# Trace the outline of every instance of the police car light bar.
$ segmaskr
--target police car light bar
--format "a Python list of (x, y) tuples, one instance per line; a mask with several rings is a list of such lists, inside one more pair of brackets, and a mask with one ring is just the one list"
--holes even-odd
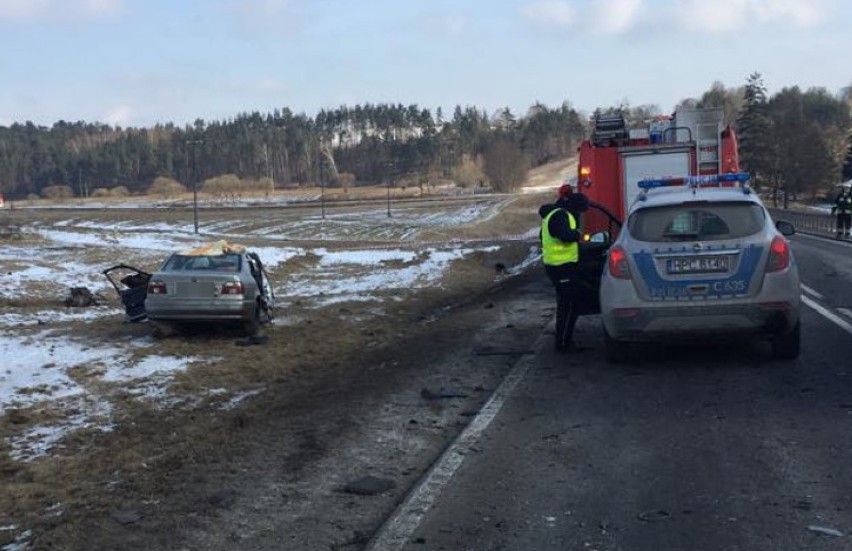
[(750, 178), (750, 174), (745, 172), (711, 175), (691, 176), (671, 178), (649, 179), (645, 179), (638, 182), (638, 187), (644, 190), (663, 187), (683, 186), (698, 187), (704, 187), (717, 186), (727, 183), (739, 183), (743, 186)]

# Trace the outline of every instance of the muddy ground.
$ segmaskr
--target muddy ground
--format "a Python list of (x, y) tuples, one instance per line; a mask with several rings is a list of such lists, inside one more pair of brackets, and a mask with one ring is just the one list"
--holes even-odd
[[(512, 241), (493, 251), (475, 253), (453, 264), (439, 285), (400, 297), (393, 293), (381, 300), (341, 302), (319, 308), (292, 302), (279, 322), (265, 328), (268, 344), (244, 347), (229, 329), (205, 328), (156, 343), (158, 354), (206, 358), (177, 375), (169, 390), (169, 406), (134, 399), (118, 400), (110, 431), (80, 429), (70, 434), (46, 457), (26, 462), (11, 459), (7, 438), (51, 413), (48, 408), (11, 410), (0, 416), (0, 546), (16, 541), (30, 549), (357, 549), (487, 398), (507, 370), (549, 320), (550, 295), (541, 296), (540, 308), (519, 307), (510, 298), (541, 277), (536, 270), (522, 269), (531, 252), (530, 241)], [(459, 226), (422, 229), (419, 239), (463, 238), (489, 239), (524, 233), (537, 224), (535, 208), (544, 197), (533, 195), (508, 200), (497, 215)], [(119, 315), (66, 323), (64, 330), (98, 344), (147, 335), (146, 324), (124, 324)], [(391, 482), (394, 487), (374, 496), (356, 496), (340, 490), (349, 482), (369, 474)], [(40, 225), (68, 219), (70, 213), (53, 210), (32, 214)], [(189, 212), (138, 212), (138, 216), (188, 221)], [(97, 218), (126, 217), (126, 213), (99, 212)], [(323, 241), (322, 246), (346, 248), (352, 244)], [(18, 210), (16, 223), (26, 223), (27, 212)], [(81, 220), (94, 215), (76, 212), (72, 215)], [(250, 246), (264, 241), (256, 237), (246, 240)], [(257, 216), (247, 224), (263, 225)], [(27, 308), (23, 298), (13, 306)]]

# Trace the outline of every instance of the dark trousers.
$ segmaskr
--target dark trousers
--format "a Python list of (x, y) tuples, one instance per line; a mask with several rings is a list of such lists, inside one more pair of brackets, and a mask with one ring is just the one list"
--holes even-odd
[(555, 341), (556, 350), (567, 350), (573, 346), (573, 333), (576, 322), (579, 315), (577, 305), (578, 295), (578, 285), (576, 281), (578, 271), (576, 263), (570, 263), (557, 266), (545, 266), (546, 272), (556, 291), (557, 299), (557, 307)]
[(852, 226), (852, 214), (848, 213), (837, 213), (837, 235), (839, 236), (843, 235), (850, 236), (850, 226)]

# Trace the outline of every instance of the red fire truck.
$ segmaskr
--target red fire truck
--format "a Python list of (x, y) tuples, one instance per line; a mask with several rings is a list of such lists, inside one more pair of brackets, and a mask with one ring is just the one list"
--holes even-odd
[[(586, 194), (590, 200), (604, 206), (619, 220), (623, 222), (629, 206), (641, 191), (637, 184), (641, 179), (706, 175), (739, 172), (739, 165), (736, 135), (732, 128), (723, 126), (724, 115), (721, 108), (687, 109), (679, 107), (671, 117), (659, 117), (642, 128), (629, 128), (621, 115), (595, 117), (592, 137), (582, 142), (579, 148), (578, 179), (578, 190)], [(601, 212), (591, 209), (584, 217), (584, 233), (589, 234), (610, 229), (610, 221)]]

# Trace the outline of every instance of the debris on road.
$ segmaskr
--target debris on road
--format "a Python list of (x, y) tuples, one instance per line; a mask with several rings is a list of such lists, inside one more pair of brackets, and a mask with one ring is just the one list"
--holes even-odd
[(843, 537), (843, 533), (835, 529), (820, 526), (816, 525), (811, 525), (807, 527), (809, 531), (817, 533), (823, 535), (835, 537)]
[(217, 492), (209, 496), (207, 500), (210, 505), (216, 508), (228, 509), (236, 500), (237, 495), (235, 491), (228, 489)]
[(535, 354), (535, 351), (528, 349), (503, 349), (488, 347), (484, 347), (475, 350), (475, 355), (478, 356), (517, 355), (530, 355)]
[(658, 521), (667, 520), (671, 518), (671, 514), (666, 511), (662, 510), (654, 510), (650, 511), (644, 512), (638, 515), (639, 520), (646, 522), (654, 522)]
[(450, 387), (442, 387), (436, 392), (425, 386), (421, 391), (420, 396), (427, 400), (447, 399), (454, 398), (465, 398), (469, 396), (458, 389)]
[(343, 492), (358, 495), (377, 495), (396, 487), (396, 485), (392, 480), (382, 479), (369, 475), (349, 483), (343, 487)]
[(136, 523), (140, 521), (143, 517), (142, 513), (136, 510), (121, 510), (119, 511), (115, 511), (110, 515), (113, 520), (122, 525), (127, 525)]

